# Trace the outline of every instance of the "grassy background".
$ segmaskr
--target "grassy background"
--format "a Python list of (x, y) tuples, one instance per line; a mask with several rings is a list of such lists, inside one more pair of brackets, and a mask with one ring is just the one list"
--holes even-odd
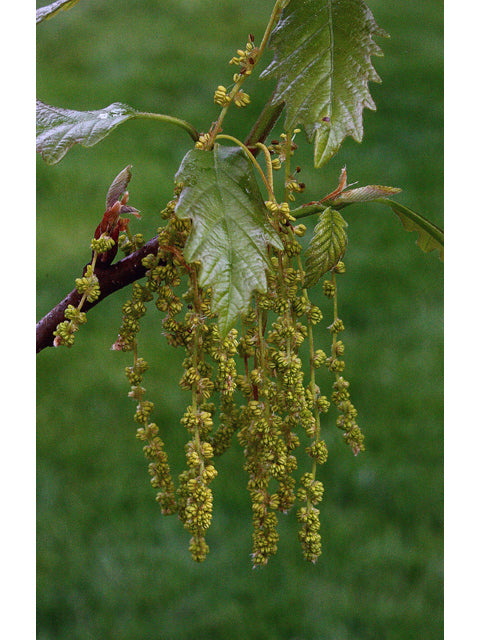
[[(294, 512), (281, 519), (279, 552), (264, 570), (252, 571), (249, 559), (251, 528), (246, 481), (239, 444), (218, 461), (213, 524), (208, 539), (212, 551), (203, 566), (192, 563), (188, 553), (188, 536), (176, 518), (162, 518), (154, 501), (141, 448), (134, 436), (133, 409), (123, 371), (130, 356), (109, 351), (120, 323), (120, 309), (129, 292), (121, 292), (91, 311), (73, 350), (46, 350), (38, 356), (38, 442), (37, 446), (38, 536), (38, 638), (61, 639), (269, 640), (438, 639), (443, 628), (442, 323), (442, 265), (434, 254), (422, 254), (389, 211), (374, 205), (346, 209), (350, 241), (346, 275), (341, 279), (340, 311), (346, 326), (347, 376), (367, 439), (367, 452), (354, 459), (331, 422), (324, 432), (331, 456), (321, 471), (326, 490), (321, 515), (324, 554), (315, 566), (301, 560)], [(273, 2), (178, 0), (174, 2), (83, 0), (75, 8), (38, 27), (38, 96), (48, 103), (76, 109), (100, 108), (118, 100), (142, 110), (164, 112), (185, 118), (202, 131), (208, 128), (218, 112), (211, 99), (216, 85), (229, 83), (232, 71), (227, 62), (251, 31), (259, 40)], [(401, 202), (442, 225), (442, 139), (442, 6), (436, 1), (405, 0), (401, 5), (369, 0), (378, 22), (393, 37), (380, 43), (386, 56), (374, 60), (384, 84), (371, 86), (378, 113), (365, 112), (365, 140), (361, 146), (349, 139), (326, 169), (313, 171), (310, 148), (301, 135), (297, 162), (307, 185), (305, 202), (334, 189), (341, 167), (346, 163), (350, 181), (402, 186)], [(156, 231), (160, 211), (171, 194), (173, 176), (191, 141), (184, 132), (152, 122), (126, 123), (94, 149), (74, 148), (58, 166), (48, 167), (38, 160), (38, 319), (67, 293), (89, 257), (89, 240), (103, 212), (106, 189), (119, 170), (132, 163), (131, 203), (143, 211), (143, 220), (133, 226), (150, 238)], [(181, 466), (184, 437), (179, 421), (186, 398), (177, 386), (182, 355), (165, 347), (153, 308), (141, 332), (141, 350), (152, 367), (145, 381), (176, 470)], [(244, 137), (273, 84), (251, 81), (246, 89), (252, 96), (252, 106), (226, 119), (225, 132)]]

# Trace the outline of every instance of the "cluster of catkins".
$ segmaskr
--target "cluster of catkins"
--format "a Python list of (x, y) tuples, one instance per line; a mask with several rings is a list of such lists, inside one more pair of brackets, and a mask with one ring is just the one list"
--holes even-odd
[[(322, 311), (309, 300), (307, 289), (303, 288), (302, 248), (297, 238), (305, 233), (304, 225), (294, 225), (287, 204), (267, 203), (270, 219), (282, 238), (284, 251), (271, 250), (272, 271), (267, 274), (268, 283), (267, 294), (254, 294), (248, 311), (242, 317), (238, 327), (222, 337), (211, 309), (211, 292), (198, 286), (198, 264), (185, 264), (182, 253), (192, 223), (176, 218), (175, 209), (180, 187), (161, 214), (167, 223), (159, 229), (157, 253), (144, 258), (147, 275), (146, 284), (133, 284), (132, 298), (123, 305), (123, 321), (114, 349), (134, 352), (134, 363), (125, 370), (131, 388), (129, 396), (136, 401), (137, 438), (143, 443), (152, 485), (157, 491), (156, 497), (164, 514), (176, 513), (191, 536), (189, 549), (195, 561), (203, 561), (209, 551), (206, 535), (212, 519), (213, 499), (211, 485), (217, 474), (214, 461), (237, 440), (243, 448), (248, 491), (251, 497), (253, 526), (253, 566), (265, 565), (278, 548), (277, 512), (287, 512), (296, 505), (300, 540), (305, 559), (315, 562), (321, 552), (319, 506), (325, 488), (318, 478), (318, 467), (326, 462), (328, 451), (320, 432), (320, 420), (333, 402), (338, 410), (337, 426), (355, 453), (364, 449), (363, 436), (356, 422), (356, 411), (350, 399), (347, 381), (342, 377), (344, 345), (337, 337), (344, 327), (336, 312), (337, 291), (336, 276), (344, 271), (344, 264), (339, 261), (324, 284), (324, 294), (334, 301), (333, 323), (328, 327), (332, 337), (331, 356), (314, 347), (315, 326), (322, 320)], [(162, 314), (163, 332), (169, 344), (185, 350), (180, 387), (190, 395), (189, 403), (180, 421), (187, 433), (185, 470), (173, 481), (159, 426), (151, 420), (153, 403), (146, 399), (142, 380), (148, 364), (137, 354), (137, 335), (147, 302), (153, 300)], [(328, 368), (335, 378), (330, 398), (321, 394), (315, 376), (320, 367)], [(304, 448), (309, 469), (301, 473), (297, 456), (301, 441), (308, 442)], [(180, 287), (187, 277), (187, 290), (182, 296)]]

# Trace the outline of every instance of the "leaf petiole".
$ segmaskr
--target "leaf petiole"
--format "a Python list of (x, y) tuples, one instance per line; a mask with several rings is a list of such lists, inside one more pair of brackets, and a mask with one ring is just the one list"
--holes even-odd
[[(257, 65), (268, 43), (272, 31), (279, 18), (281, 11), (288, 2), (285, 0), (277, 0), (270, 16), (270, 18), (261, 41), (254, 64)], [(217, 138), (222, 126), (223, 121), (234, 98), (240, 90), (241, 87), (244, 82), (249, 76), (245, 75), (240, 77), (229, 94), (230, 102), (223, 106), (218, 118), (213, 127), (210, 133), (211, 139), (210, 138), (209, 148), (212, 148), (216, 138)]]
[(259, 173), (267, 189), (270, 198), (275, 202), (275, 196), (273, 191), (273, 187), (270, 183), (257, 160), (248, 147), (242, 142), (238, 139), (232, 136), (225, 134), (219, 134), (215, 139), (224, 139), (233, 142), (241, 148), (246, 154)]
[(185, 130), (190, 136), (194, 142), (198, 141), (200, 135), (198, 131), (189, 123), (181, 119), (176, 117), (163, 114), (154, 113), (148, 112), (136, 112), (132, 118), (140, 118), (156, 120), (175, 125)]
[[(265, 144), (259, 142), (255, 145), (264, 152), (267, 168), (267, 179), (270, 186), (269, 194), (274, 195), (273, 174), (273, 169), (271, 157), (270, 153), (268, 149)], [(275, 198), (272, 199), (275, 201)]]
[(290, 211), (290, 214), (298, 220), (321, 212), (327, 210), (328, 206), (323, 204), (320, 202), (314, 202), (304, 205)]

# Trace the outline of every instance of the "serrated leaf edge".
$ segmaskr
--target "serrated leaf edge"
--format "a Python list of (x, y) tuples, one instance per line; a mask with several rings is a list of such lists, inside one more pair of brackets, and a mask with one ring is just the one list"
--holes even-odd
[[(40, 153), (47, 164), (55, 164), (62, 160), (68, 152), (76, 143), (84, 147), (92, 147), (106, 137), (122, 123), (139, 115), (137, 111), (128, 105), (119, 102), (113, 103), (102, 109), (97, 110), (80, 111), (51, 106), (38, 99), (36, 103), (37, 117), (37, 127), (36, 150)], [(88, 114), (92, 115), (90, 132), (76, 137), (72, 136), (71, 140), (67, 141), (72, 129), (81, 125), (82, 121), (73, 119), (75, 114), (82, 116)], [(107, 119), (111, 114), (115, 118), (103, 132), (93, 136), (95, 121), (101, 122), (103, 113)], [(65, 118), (65, 122), (60, 122), (51, 126), (41, 124), (47, 110), (61, 118)], [(52, 150), (46, 143), (53, 138), (56, 129), (58, 140), (53, 146)], [(62, 126), (66, 128), (63, 136), (58, 134), (58, 130)], [(125, 110), (117, 114), (113, 110)]]
[[(345, 230), (348, 224), (338, 211), (329, 206), (320, 214), (318, 222), (314, 229), (314, 233), (305, 253), (305, 287), (309, 288), (315, 285), (323, 275), (335, 267), (344, 256), (348, 242), (348, 237)], [(330, 237), (327, 241), (328, 246), (323, 250), (323, 254), (330, 254), (324, 257), (318, 254), (318, 249), (326, 243), (321, 241), (321, 236), (329, 233)], [(343, 239), (339, 243), (335, 241), (337, 234), (335, 234), (335, 229), (340, 229)], [(327, 216), (331, 216), (330, 231), (324, 229)], [(332, 246), (335, 252), (332, 258), (331, 254)], [(337, 223), (334, 225), (334, 218), (337, 218)]]

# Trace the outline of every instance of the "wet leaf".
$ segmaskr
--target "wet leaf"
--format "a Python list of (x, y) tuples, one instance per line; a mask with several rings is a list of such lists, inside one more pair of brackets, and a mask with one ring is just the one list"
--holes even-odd
[(333, 206), (337, 206), (361, 202), (375, 201), (386, 196), (396, 194), (401, 192), (401, 189), (394, 187), (378, 185), (368, 185), (366, 186), (349, 190), (344, 190), (332, 200)]
[(362, 0), (290, 0), (272, 34), (270, 43), (275, 51), (274, 59), (261, 76), (265, 78), (275, 77), (278, 81), (272, 104), (286, 103), (285, 129), (290, 130), (300, 124), (304, 125), (307, 136), (310, 141), (314, 139), (314, 162), (316, 167), (321, 167), (337, 152), (346, 136), (351, 136), (359, 143), (363, 136), (363, 109), (368, 108), (372, 110), (376, 108), (368, 87), (369, 81), (382, 82), (371, 62), (371, 55), (382, 56), (381, 48), (373, 40), (374, 36), (388, 36), (376, 23), (372, 13)]
[(175, 178), (176, 182), (183, 185), (176, 209), (176, 216), (192, 219), (192, 228), (184, 250), (184, 256), (189, 263), (198, 261), (201, 265), (199, 283), (203, 287), (212, 287), (212, 310), (217, 313), (220, 332), (224, 335), (234, 326), (239, 316), (247, 310), (253, 291), (267, 292), (266, 271), (270, 266), (267, 248), (269, 244), (281, 249), (283, 244), (267, 218), (267, 211), (250, 162), (242, 150), (236, 147), (226, 147), (215, 145), (213, 151), (190, 150), (184, 158)]
[(60, 161), (74, 144), (78, 143), (86, 147), (93, 146), (102, 140), (120, 124), (132, 118), (137, 117), (137, 111), (127, 105), (120, 103), (114, 103), (103, 109), (92, 111), (78, 111), (50, 106), (37, 100), (37, 130), (36, 147), (47, 164), (54, 164)]
[(40, 8), (36, 10), (36, 25), (54, 16), (58, 13), (63, 10), (69, 9), (75, 5), (79, 0), (58, 0), (48, 5)]
[(319, 221), (314, 230), (314, 234), (305, 253), (305, 286), (308, 288), (316, 284), (323, 275), (335, 267), (338, 262), (343, 258), (347, 245), (348, 240), (346, 232), (347, 223), (338, 211), (329, 207), (319, 215)]
[(444, 257), (444, 234), (443, 230), (432, 223), (424, 217), (401, 204), (387, 198), (382, 198), (375, 201), (389, 205), (394, 213), (398, 216), (405, 230), (410, 232), (415, 231), (418, 233), (416, 243), (422, 251), (427, 252), (438, 250), (440, 259), (443, 261)]
[(107, 209), (113, 206), (121, 197), (127, 189), (129, 183), (132, 175), (131, 170), (132, 166), (128, 165), (116, 176), (109, 188), (106, 199), (106, 207)]

